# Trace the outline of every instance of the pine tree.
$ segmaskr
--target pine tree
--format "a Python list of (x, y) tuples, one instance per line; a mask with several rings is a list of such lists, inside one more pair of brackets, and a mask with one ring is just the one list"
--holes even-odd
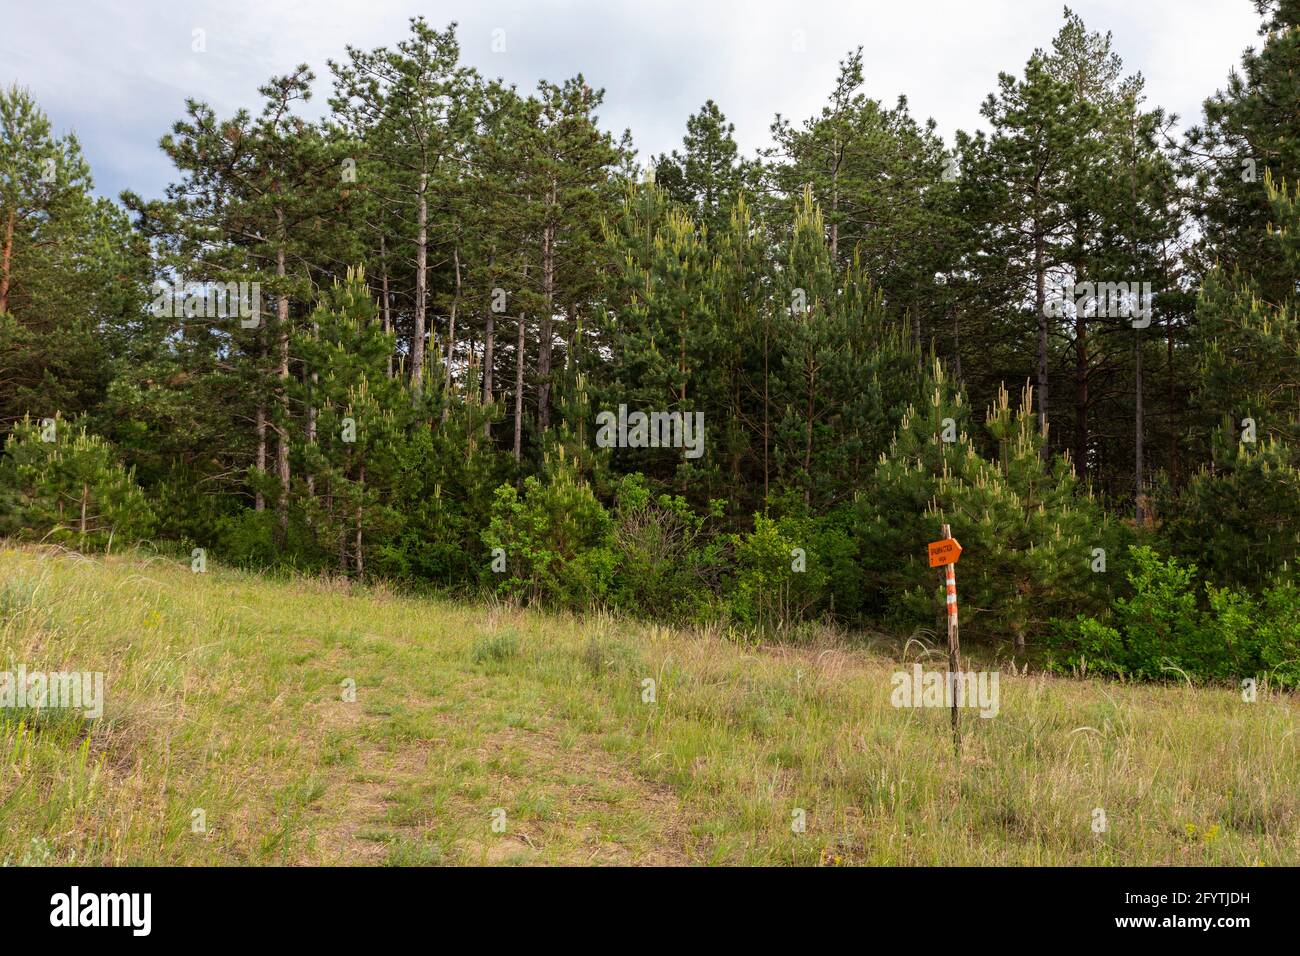
[(363, 273), (349, 270), (346, 280), (325, 291), (310, 318), (311, 329), (295, 333), (293, 348), (311, 374), (294, 388), (303, 403), (316, 410), (316, 430), (312, 440), (297, 432), (297, 451), (304, 463), (304, 479), (298, 483), (300, 508), (324, 554), (337, 556), (339, 573), (364, 575), (367, 536), (386, 537), (400, 527), (400, 515), (387, 496), (399, 473), (395, 464), (414, 414), (411, 396), (405, 382), (388, 376), (386, 365), (393, 346), (393, 335), (382, 328)]
[(682, 151), (659, 156), (654, 163), (655, 181), (673, 200), (684, 204), (695, 221), (715, 231), (724, 226), (742, 192), (752, 192), (761, 173), (758, 165), (740, 159), (734, 136), (734, 124), (730, 123), (715, 102), (710, 99), (694, 114), (689, 117)]
[(110, 549), (114, 543), (124, 545), (148, 537), (154, 526), (154, 514), (131, 469), (123, 465), (117, 452), (102, 438), (89, 432), (84, 423), (70, 424), (57, 415), (40, 423), (24, 417), (10, 436), (0, 460), (0, 500), (9, 499), (16, 507), (14, 513), (6, 516), (0, 531), (27, 535), (84, 550)]
[(1069, 220), (1067, 203), (1071, 172), (1084, 167), (1087, 150), (1084, 132), (1094, 127), (1095, 112), (1087, 102), (1072, 95), (1069, 83), (1060, 78), (1041, 49), (1026, 63), (1023, 80), (1002, 72), (998, 92), (989, 96), (980, 111), (992, 127), (992, 136), (960, 137), (964, 217), (976, 226), (968, 268), (980, 276), (979, 297), (972, 307), (989, 309), (996, 317), (990, 329), (994, 338), (1002, 338), (1008, 326), (1017, 343), (1026, 341), (1028, 328), (1034, 329), (1035, 385), (1040, 431), (1047, 435), (1051, 391), (1050, 374), (1058, 354), (1060, 329), (1048, 309), (1050, 287), (1066, 265)]
[(348, 63), (329, 62), (335, 77), (335, 95), (330, 101), (336, 117), (353, 138), (362, 143), (371, 163), (364, 189), (374, 193), (386, 214), (385, 223), (397, 229), (390, 238), (385, 231), (387, 254), (405, 261), (413, 278), (408, 374), (418, 396), (427, 381), (426, 353), (429, 328), (431, 250), (442, 249), (450, 261), (455, 236), (445, 232), (446, 212), (464, 171), (465, 155), (477, 110), (478, 79), (474, 71), (460, 65), (454, 22), (441, 32), (430, 27), (422, 17), (412, 17), (410, 35), (393, 49), (382, 47), (367, 52), (348, 46)]
[(1254, 0), (1262, 21), (1258, 34), (1265, 39), (1260, 49), (1248, 48), (1239, 71), (1231, 71), (1226, 88), (1206, 99), (1204, 122), (1187, 133), (1185, 173), (1193, 178), (1193, 209), (1203, 234), (1196, 256), (1202, 275), (1216, 266), (1251, 273), (1263, 298), (1276, 304), (1295, 295), (1294, 273), (1278, 246), (1267, 238), (1267, 226), (1274, 215), (1264, 185), (1266, 174), (1276, 183), (1300, 181), (1300, 138), (1295, 135), (1295, 115), (1300, 102), (1300, 3), (1295, 0)]
[(598, 291), (603, 217), (612, 207), (614, 196), (611, 172), (621, 158), (609, 135), (598, 128), (595, 113), (603, 100), (604, 91), (590, 88), (581, 74), (561, 84), (539, 83), (533, 135), (525, 147), (524, 193), (531, 222), (526, 231), (535, 248), (534, 269), (530, 269), (538, 302), (537, 420), (540, 433), (550, 428), (556, 346), (571, 349), (579, 315)]
[[(140, 230), (158, 244), (164, 277), (153, 307), (155, 319), (169, 319), (172, 354), (151, 371), (166, 379), (167, 387), (184, 389), (189, 407), (215, 401), (228, 423), (214, 426), (223, 435), (211, 475), (225, 485), (236, 475), (247, 476), (256, 511), (262, 510), (268, 495), (274, 501), (281, 544), (287, 527), (291, 433), (298, 428), (288, 401), (293, 312), (305, 312), (313, 272), (322, 269), (321, 251), (346, 242), (324, 240), (321, 221), (339, 216), (342, 205), (337, 157), (320, 130), (293, 113), (296, 104), (309, 98), (313, 74), (304, 64), (291, 74), (274, 78), (259, 90), (266, 102), (257, 118), (242, 110), (222, 121), (206, 103), (187, 102), (188, 119), (177, 122), (160, 144), (184, 178), (168, 188), (166, 200), (146, 202), (134, 194), (123, 194), (126, 205), (138, 213)], [(137, 378), (139, 391), (160, 386), (156, 377)], [(253, 435), (237, 435), (241, 424), (252, 421)], [(273, 443), (275, 468), (267, 468)]]
[[(1198, 443), (1209, 448), (1209, 462), (1181, 490), (1165, 489), (1165, 510), (1170, 514), (1163, 534), (1176, 553), (1192, 558), (1217, 580), (1238, 583), (1253, 589), (1262, 588), (1274, 574), (1294, 575), (1300, 564), (1300, 323), (1293, 302), (1277, 307), (1264, 300), (1253, 277), (1217, 270), (1206, 277), (1197, 308), (1199, 365), (1194, 404), (1198, 417)], [(1274, 185), (1269, 175), (1265, 184), (1273, 215), (1266, 234), (1294, 275), (1300, 272), (1300, 197), (1294, 189)], [(1273, 255), (1260, 260), (1266, 276), (1275, 270)]]
[(934, 277), (951, 265), (945, 237), (952, 232), (946, 153), (932, 121), (920, 124), (911, 116), (905, 96), (891, 108), (861, 92), (864, 83), (861, 46), (843, 59), (829, 100), (818, 115), (795, 125), (778, 114), (771, 129), (775, 145), (768, 153), (767, 182), (784, 201), (763, 212), (771, 222), (789, 222), (789, 213), (807, 186), (823, 213), (832, 260), (838, 270), (849, 266), (855, 257), (894, 315), (911, 317), (918, 342), (934, 333), (932, 328), (920, 329), (944, 313), (946, 296)]
[[(614, 266), (607, 277), (605, 335), (619, 361), (595, 387), (596, 411), (616, 413), (621, 404), (630, 412), (704, 413), (706, 429), (712, 421), (712, 408), (702, 393), (718, 383), (713, 376), (709, 332), (716, 320), (718, 266), (710, 254), (707, 231), (698, 229), (688, 213), (654, 184), (629, 189), (618, 217), (610, 224), (608, 235)], [(639, 471), (666, 484), (676, 481), (679, 488), (691, 468), (709, 469), (713, 451), (706, 440), (703, 460), (688, 465), (681, 450), (644, 446), (618, 450), (614, 456), (621, 469)]]
[(96, 408), (104, 399), (118, 361), (128, 353), (139, 324), (150, 269), (146, 247), (115, 203), (93, 197), (90, 171), (75, 136), (54, 136), (49, 120), (28, 93), (16, 86), (0, 90), (0, 432), (6, 431), (29, 412), (36, 417), (75, 417)]
[(969, 413), (962, 395), (938, 361), (933, 362), (924, 400), (907, 411), (888, 452), (881, 456), (870, 498), (860, 503), (859, 538), (869, 580), (875, 581), (877, 609), (913, 626), (941, 606), (935, 571), (927, 567), (925, 546), (946, 522), (963, 547), (958, 577), (963, 633), (1012, 639), (1020, 649), (1031, 635), (1041, 634), (1052, 619), (1072, 616), (1082, 608), (1101, 609), (1106, 595), (1106, 575), (1097, 571), (1096, 558), (1118, 553), (1120, 529), (1104, 519), (1099, 503), (1078, 483), (1067, 455), (1044, 458), (1030, 387), (1024, 388), (1019, 406), (1013, 409), (1005, 388), (985, 415), (985, 425), (997, 454), (992, 461), (981, 456), (968, 433)]
[(916, 357), (903, 322), (888, 319), (882, 302), (864, 275), (859, 257), (842, 273), (834, 269), (820, 213), (808, 189), (796, 217), (792, 237), (773, 282), (773, 340), (778, 361), (771, 393), (774, 409), (774, 460), (782, 489), (795, 492), (804, 508), (816, 514), (855, 495), (861, 488), (877, 455), (884, 449), (915, 378)]

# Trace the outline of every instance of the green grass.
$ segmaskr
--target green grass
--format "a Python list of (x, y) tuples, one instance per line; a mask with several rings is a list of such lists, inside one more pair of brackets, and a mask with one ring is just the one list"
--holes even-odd
[[(1262, 692), (1254, 704), (1229, 689), (1126, 685), (1001, 672), (1001, 712), (987, 721), (966, 712), (961, 760), (954, 758), (946, 710), (892, 708), (890, 679), (901, 657), (825, 638), (804, 646), (744, 647), (711, 633), (684, 633), (598, 614), (576, 617), (408, 598), (319, 579), (276, 581), (216, 567), (194, 575), (186, 562), (125, 556), (105, 559), (0, 545), (0, 669), (104, 671), (105, 716), (92, 722), (58, 711), (0, 710), (0, 863), (23, 864), (1165, 864), (1296, 864), (1300, 859), (1300, 712), (1294, 697)], [(1106, 815), (1106, 831), (1092, 831), (1097, 807)], [(790, 828), (796, 810), (804, 811), (805, 832)], [(654, 680), (654, 702), (644, 700), (646, 678)]]

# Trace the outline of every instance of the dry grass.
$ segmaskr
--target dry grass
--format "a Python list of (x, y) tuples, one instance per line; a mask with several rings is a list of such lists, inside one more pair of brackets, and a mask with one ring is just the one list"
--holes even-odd
[[(105, 717), (93, 722), (57, 712), (0, 711), (0, 862), (114, 864), (498, 864), (1295, 864), (1300, 861), (1300, 712), (1292, 697), (1264, 694), (1252, 704), (1230, 690), (1121, 685), (1002, 672), (1000, 713), (987, 721), (968, 713), (961, 765), (954, 760), (945, 710), (892, 708), (890, 679), (899, 661), (834, 641), (812, 647), (743, 648), (714, 634), (683, 633), (599, 615), (577, 618), (412, 599), (318, 580), (273, 581), (212, 566), (200, 576), (181, 563), (135, 557), (104, 558), (0, 547), (0, 667), (106, 672)], [(191, 832), (195, 809), (205, 812), (206, 833)], [(644, 679), (655, 679), (655, 702), (642, 701)], [(357, 684), (356, 703), (341, 699), (348, 678)], [(806, 831), (790, 828), (795, 810), (804, 810)], [(1106, 831), (1092, 829), (1097, 808), (1105, 812)], [(504, 810), (504, 833), (492, 828), (496, 810)]]

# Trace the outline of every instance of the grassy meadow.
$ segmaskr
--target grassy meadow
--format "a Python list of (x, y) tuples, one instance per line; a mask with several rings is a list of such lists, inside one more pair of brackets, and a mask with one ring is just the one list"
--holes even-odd
[[(892, 673), (926, 653), (922, 646), (829, 635), (798, 646), (744, 646), (715, 633), (681, 632), (600, 615), (558, 616), (500, 606), (411, 598), (323, 579), (269, 579), (212, 565), (201, 575), (174, 559), (129, 555), (104, 558), (0, 544), (0, 669), (103, 671), (106, 685), (104, 716), (96, 721), (61, 710), (0, 709), (0, 863), (119, 865), (743, 864), (752, 865), (1297, 864), (1300, 860), (1300, 705), (1263, 687), (1253, 704), (1231, 689), (1130, 685), (1001, 671), (1001, 710), (990, 720), (965, 711), (962, 756), (954, 757), (946, 709), (895, 709), (890, 702)], [(1097, 808), (1105, 814), (1105, 831), (1094, 832)]]

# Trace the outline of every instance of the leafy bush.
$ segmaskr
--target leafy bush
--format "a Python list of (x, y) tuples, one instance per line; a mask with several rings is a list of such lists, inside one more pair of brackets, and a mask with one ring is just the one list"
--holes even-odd
[(782, 631), (808, 615), (824, 596), (829, 574), (813, 550), (815, 521), (787, 516), (777, 520), (756, 513), (754, 531), (730, 538), (734, 549), (735, 573), (730, 589), (728, 605), (733, 619), (746, 628), (761, 632)]
[(197, 542), (199, 546), (208, 547), (224, 563), (234, 566), (257, 569), (284, 567), (313, 571), (329, 567), (331, 556), (319, 547), (312, 529), (300, 513), (291, 511), (286, 534), (281, 532), (277, 513), (271, 509), (260, 511), (248, 509), (216, 517), (212, 524), (212, 540)]
[(664, 494), (653, 496), (643, 475), (636, 473), (625, 476), (617, 487), (612, 532), (616, 566), (611, 594), (614, 604), (646, 616), (695, 615), (705, 607), (718, 584), (723, 565), (724, 543), (708, 533), (708, 520), (720, 518), (725, 502), (713, 501), (708, 514), (699, 515), (683, 497)]
[(1053, 646), (1053, 665), (1146, 680), (1165, 679), (1180, 672), (1197, 679), (1236, 681), (1246, 676), (1265, 675), (1274, 683), (1286, 687), (1300, 685), (1300, 590), (1292, 581), (1280, 581), (1257, 598), (1243, 590), (1205, 585), (1206, 606), (1197, 604), (1197, 566), (1171, 558), (1164, 560), (1149, 546), (1130, 548), (1133, 569), (1126, 574), (1134, 594), (1115, 600), (1112, 624), (1105, 624), (1092, 617), (1081, 616), (1059, 626)]
[(582, 608), (605, 598), (613, 575), (615, 557), (612, 545), (612, 519), (586, 484), (578, 481), (568, 470), (561, 470), (544, 482), (535, 476), (527, 477), (522, 498), (513, 486), (501, 485), (496, 492), (490, 524), (481, 537), (488, 550), (502, 548), (505, 559), (505, 571), (497, 574), (490, 569), (485, 572), (490, 581), (495, 577), (497, 589), (508, 596), (559, 607)]
[(1260, 666), (1266, 668), (1271, 679), (1284, 686), (1300, 687), (1300, 586), (1293, 580), (1287, 580), (1267, 589), (1256, 604), (1252, 622), (1254, 649), (1258, 656)]
[(853, 508), (839, 508), (814, 520), (803, 519), (795, 525), (798, 534), (804, 538), (809, 578), (806, 584), (817, 588), (819, 596), (812, 610), (829, 612), (837, 617), (850, 619), (860, 617), (864, 606), (866, 579), (853, 536)]

